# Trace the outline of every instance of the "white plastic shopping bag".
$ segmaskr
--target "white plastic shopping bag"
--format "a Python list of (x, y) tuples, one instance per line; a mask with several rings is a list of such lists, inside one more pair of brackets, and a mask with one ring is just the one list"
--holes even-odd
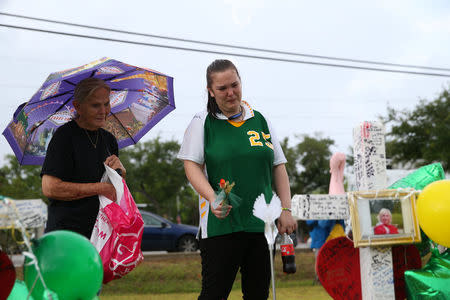
[(128, 273), (138, 265), (144, 259), (141, 250), (141, 242), (144, 225), (143, 220), (129, 191), (124, 179), (115, 171), (105, 165), (105, 172), (102, 178), (101, 182), (109, 182), (113, 184), (116, 190), (116, 203), (103, 196), (99, 195), (100, 206), (99, 211), (91, 237), (91, 243), (95, 246), (99, 253), (103, 262), (104, 274), (103, 282), (106, 283), (114, 279), (120, 278)]

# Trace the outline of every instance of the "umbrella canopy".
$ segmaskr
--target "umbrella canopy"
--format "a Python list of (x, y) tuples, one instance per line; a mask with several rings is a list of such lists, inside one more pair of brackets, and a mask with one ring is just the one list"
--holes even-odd
[(48, 145), (56, 129), (72, 119), (75, 115), (75, 109), (72, 103), (74, 91), (76, 84), (85, 78), (94, 77), (102, 79), (111, 87), (110, 99), (111, 107), (111, 112), (106, 121), (105, 129), (112, 133), (116, 138), (120, 148), (136, 143), (147, 132), (171, 111), (175, 109), (173, 89), (173, 78), (153, 70), (133, 66), (108, 58), (104, 58), (79, 67), (50, 74), (39, 90), (32, 97), (29, 101), (19, 106), (12, 119), (3, 133), (13, 150), (20, 164), (39, 165), (43, 163)]

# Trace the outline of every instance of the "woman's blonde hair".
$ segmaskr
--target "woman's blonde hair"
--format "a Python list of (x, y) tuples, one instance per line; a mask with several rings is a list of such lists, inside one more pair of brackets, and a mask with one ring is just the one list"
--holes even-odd
[(98, 89), (100, 88), (104, 88), (109, 91), (110, 93), (111, 89), (107, 83), (101, 79), (97, 78), (94, 78), (90, 77), (92, 78), (87, 78), (80, 81), (76, 86), (74, 92), (74, 101), (76, 101), (81, 104)]
[(390, 210), (386, 208), (382, 208), (382, 210), (381, 208), (377, 217), (379, 222), (381, 222), (380, 216), (383, 214), (387, 213), (388, 214), (391, 216), (391, 220), (392, 219), (392, 215)]

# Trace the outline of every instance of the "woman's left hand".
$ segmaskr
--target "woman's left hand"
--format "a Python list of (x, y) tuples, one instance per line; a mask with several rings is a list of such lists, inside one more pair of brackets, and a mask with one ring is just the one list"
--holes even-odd
[(119, 158), (115, 155), (110, 155), (112, 156), (107, 157), (104, 163), (111, 168), (115, 170), (118, 169), (120, 169), (122, 174), (120, 175), (124, 178), (125, 178), (126, 170), (122, 164)]
[(283, 210), (278, 220), (277, 224), (278, 230), (280, 234), (284, 234), (285, 233), (290, 234), (297, 229), (297, 223), (293, 217), (292, 216), (291, 212), (287, 210)]

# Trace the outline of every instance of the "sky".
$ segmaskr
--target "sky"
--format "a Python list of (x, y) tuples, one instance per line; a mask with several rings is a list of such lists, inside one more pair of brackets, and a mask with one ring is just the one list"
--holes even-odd
[[(39, 88), (49, 73), (75, 67), (107, 56), (134, 65), (155, 69), (173, 77), (176, 108), (140, 140), (145, 141), (159, 136), (164, 140), (174, 139), (181, 143), (185, 129), (195, 113), (205, 109), (207, 100), (205, 70), (214, 59), (225, 58), (232, 60), (239, 70), (242, 80), (243, 98), (270, 120), (279, 138), (288, 137), (292, 145), (298, 143), (303, 135), (332, 138), (336, 143), (331, 150), (347, 153), (352, 143), (352, 129), (363, 121), (375, 120), (381, 115), (386, 115), (388, 105), (396, 109), (413, 109), (421, 99), (432, 100), (449, 85), (450, 77), (437, 77), (358, 70), (185, 51), (80, 38), (14, 29), (0, 26), (0, 86), (0, 126), (2, 131), (11, 120), (16, 107), (30, 98)], [(295, 0), (266, 1), (262, 0), (148, 1), (114, 1), (0, 0), (0, 12), (177, 38), (315, 55), (444, 68), (450, 68), (450, 3), (446, 1), (364, 1), (301, 1)], [(5, 24), (182, 47), (320, 62), (337, 63), (332, 61), (202, 45), (115, 33), (28, 20), (0, 15), (0, 24)], [(3, 135), (0, 139), (0, 166), (4, 161), (4, 155), (13, 153)]]

